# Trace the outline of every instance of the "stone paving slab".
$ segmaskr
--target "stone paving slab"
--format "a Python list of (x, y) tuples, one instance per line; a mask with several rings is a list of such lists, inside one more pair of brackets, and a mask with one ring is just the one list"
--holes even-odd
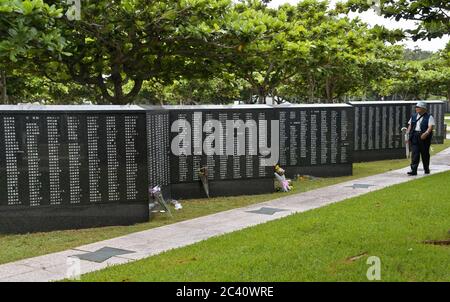
[[(61, 252), (41, 256), (0, 265), (0, 282), (9, 281), (31, 281), (40, 282), (60, 280), (66, 278), (68, 270), (75, 261), (79, 261), (79, 267), (82, 274), (102, 269), (112, 265), (122, 264), (156, 255), (169, 250), (189, 245), (217, 236), (236, 231), (297, 213), (314, 209), (401, 183), (426, 176), (420, 168), (418, 177), (410, 177), (405, 174), (410, 169), (406, 167), (401, 169), (353, 180), (306, 192), (287, 196), (268, 201), (189, 220), (94, 243)], [(101, 263), (79, 260), (73, 256), (96, 251), (105, 247), (111, 247), (133, 251), (133, 253), (113, 257)], [(449, 148), (432, 157), (430, 168), (433, 174), (450, 170), (450, 148)], [(282, 209), (283, 211), (267, 215), (253, 213), (249, 211), (257, 211), (264, 207)], [(365, 187), (353, 186), (357, 184), (366, 184), (371, 186)]]
[(89, 252), (82, 254), (80, 254), (73, 256), (82, 260), (84, 260), (92, 262), (102, 263), (111, 258), (115, 257), (119, 257), (126, 254), (135, 253), (134, 251), (127, 250), (108, 247), (103, 247), (93, 252)]

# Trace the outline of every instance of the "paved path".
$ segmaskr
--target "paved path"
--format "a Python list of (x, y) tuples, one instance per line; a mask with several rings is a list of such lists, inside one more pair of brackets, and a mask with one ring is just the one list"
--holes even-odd
[[(284, 197), (266, 202), (177, 223), (91, 244), (60, 252), (0, 265), (0, 281), (45, 281), (60, 280), (66, 278), (69, 266), (73, 265), (74, 260), (73, 256), (96, 251), (101, 248), (108, 247), (123, 249), (132, 251), (132, 253), (115, 256), (101, 263), (80, 260), (81, 273), (85, 273), (99, 270), (111, 265), (121, 264), (155, 255), (168, 250), (192, 244), (212, 237), (231, 232), (284, 217), (295, 213), (307, 211), (393, 185), (409, 181), (414, 178), (406, 176), (407, 168), (388, 172), (298, 194)], [(432, 173), (450, 170), (450, 148), (449, 148), (432, 157), (431, 166)], [(264, 207), (285, 210), (277, 212), (272, 215), (248, 212), (258, 210)], [(420, 170), (419, 178), (424, 176)]]

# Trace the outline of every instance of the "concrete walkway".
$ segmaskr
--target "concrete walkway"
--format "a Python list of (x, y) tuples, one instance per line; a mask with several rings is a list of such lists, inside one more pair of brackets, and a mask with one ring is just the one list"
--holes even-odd
[[(292, 214), (310, 210), (384, 188), (393, 185), (424, 177), (421, 170), (418, 177), (409, 177), (405, 174), (410, 168), (405, 168), (388, 172), (306, 192), (280, 198), (266, 202), (177, 223), (91, 244), (60, 252), (0, 265), (0, 281), (45, 281), (60, 280), (66, 278), (68, 273), (79, 267), (82, 274), (102, 269), (108, 266), (126, 263), (161, 253), (168, 250), (185, 246), (216, 236), (228, 233), (284, 217)], [(93, 252), (106, 247), (129, 250), (130, 253), (112, 257), (102, 263), (80, 260), (72, 256)], [(449, 148), (432, 157), (430, 170), (434, 173), (450, 170), (450, 148)], [(272, 208), (273, 214), (268, 213), (264, 214), (251, 212), (262, 209), (270, 212)], [(80, 266), (73, 266), (78, 262)]]

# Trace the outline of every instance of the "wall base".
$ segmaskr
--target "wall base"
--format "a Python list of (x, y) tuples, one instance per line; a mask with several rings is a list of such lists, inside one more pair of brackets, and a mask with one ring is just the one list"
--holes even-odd
[(390, 149), (374, 150), (354, 151), (353, 156), (354, 163), (355, 162), (364, 162), (384, 160), (397, 159), (402, 159), (406, 158), (405, 148), (400, 148), (398, 149)]
[(0, 210), (0, 233), (18, 233), (43, 232), (57, 230), (89, 228), (118, 225), (130, 225), (149, 221), (149, 211), (147, 203), (135, 203), (133, 204), (106, 204), (84, 205), (56, 206), (47, 206), (38, 208), (16, 209), (12, 209)]
[(328, 165), (306, 166), (289, 166), (285, 168), (287, 178), (295, 178), (296, 175), (309, 175), (317, 177), (332, 177), (345, 176), (352, 175), (353, 171), (351, 162), (350, 164), (336, 164)]
[[(274, 178), (261, 178), (259, 179), (250, 179), (232, 180), (210, 181), (209, 184), (209, 189), (210, 197), (230, 196), (247, 195), (265, 194), (274, 192)], [(175, 199), (184, 199), (207, 198), (206, 194), (200, 181), (196, 183), (171, 184), (171, 196)]]

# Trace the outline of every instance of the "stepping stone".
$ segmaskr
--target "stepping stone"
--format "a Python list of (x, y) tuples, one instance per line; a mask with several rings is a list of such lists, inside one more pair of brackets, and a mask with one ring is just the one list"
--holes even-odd
[(268, 215), (272, 215), (277, 212), (288, 211), (284, 209), (272, 208), (267, 207), (263, 207), (258, 210), (248, 211), (246, 212), (252, 213)]
[(97, 251), (73, 256), (79, 258), (79, 259), (88, 261), (92, 262), (101, 263), (107, 260), (112, 257), (125, 254), (135, 253), (136, 252), (132, 251), (120, 249), (108, 247), (103, 247)]
[(348, 187), (352, 187), (353, 189), (360, 188), (368, 188), (372, 186), (376, 186), (375, 185), (367, 184), (356, 184), (358, 183), (354, 184), (351, 186), (345, 186)]

